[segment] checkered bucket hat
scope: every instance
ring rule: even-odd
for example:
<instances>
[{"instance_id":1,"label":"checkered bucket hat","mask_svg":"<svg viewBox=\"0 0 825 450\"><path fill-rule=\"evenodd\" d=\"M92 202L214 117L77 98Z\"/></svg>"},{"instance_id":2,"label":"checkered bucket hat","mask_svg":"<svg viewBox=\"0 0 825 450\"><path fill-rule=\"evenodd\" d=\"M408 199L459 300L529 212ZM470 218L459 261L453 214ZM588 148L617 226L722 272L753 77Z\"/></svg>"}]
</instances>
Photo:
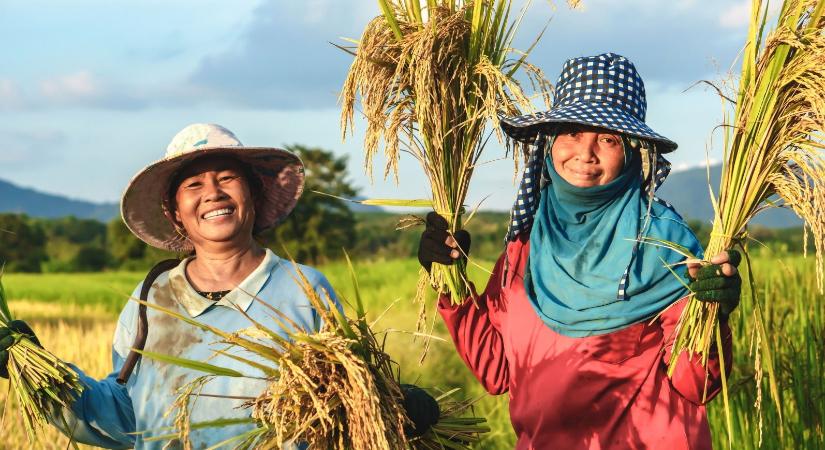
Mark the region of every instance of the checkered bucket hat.
<instances>
[{"instance_id":1,"label":"checkered bucket hat","mask_svg":"<svg viewBox=\"0 0 825 450\"><path fill-rule=\"evenodd\" d=\"M661 153L668 153L678 148L676 143L655 132L645 124L646 101L644 84L635 67L627 58L613 53L605 53L600 55L570 59L564 65L555 87L554 106L548 111L514 117L501 117L501 125L506 134L515 140L532 145L540 131L547 129L548 125L563 123L576 123L601 127L631 136L654 141Z\"/></svg>"}]
</instances>

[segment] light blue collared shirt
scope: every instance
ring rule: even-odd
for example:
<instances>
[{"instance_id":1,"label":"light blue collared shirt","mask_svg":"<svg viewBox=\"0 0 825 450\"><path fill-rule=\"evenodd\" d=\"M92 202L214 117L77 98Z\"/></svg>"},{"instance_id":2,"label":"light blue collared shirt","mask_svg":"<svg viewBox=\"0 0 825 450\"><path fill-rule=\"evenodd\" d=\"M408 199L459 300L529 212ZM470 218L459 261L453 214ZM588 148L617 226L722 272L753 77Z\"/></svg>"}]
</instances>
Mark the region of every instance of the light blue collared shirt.
<instances>
[{"instance_id":1,"label":"light blue collared shirt","mask_svg":"<svg viewBox=\"0 0 825 450\"><path fill-rule=\"evenodd\" d=\"M76 368L86 388L65 415L76 441L107 448L162 449L169 441L144 441L149 437L169 434L176 411L166 414L172 407L180 387L204 373L156 361L146 357L141 359L125 386L118 384L116 379L134 342L138 318L138 304L130 300L120 315L113 341L113 373L98 382ZM185 267L191 258L158 277L149 293L148 301L170 309L227 332L234 332L253 325L236 307L241 309L252 319L286 336L286 332L276 324L274 312L260 301L266 302L303 330L316 332L320 327L320 319L296 280L297 274L292 263L279 257L267 249L264 260L243 282L216 303L199 295L185 277ZM269 365L272 364L248 352L217 343L220 337L148 307L148 336L144 350L205 362L232 369L254 377L264 377L260 371L227 356L215 354L215 350L226 350L241 357ZM241 408L242 400L201 396L191 400L191 422L195 423L225 418L242 418L251 416L250 409ZM225 396L254 397L263 392L267 381L257 378L218 377L207 383L201 393ZM190 437L195 448L207 448L251 429L251 424L228 427L192 430ZM299 265L300 270L318 293L327 292L337 304L334 292L325 277L316 269ZM137 298L140 291L140 284L132 295Z\"/></svg>"}]
</instances>

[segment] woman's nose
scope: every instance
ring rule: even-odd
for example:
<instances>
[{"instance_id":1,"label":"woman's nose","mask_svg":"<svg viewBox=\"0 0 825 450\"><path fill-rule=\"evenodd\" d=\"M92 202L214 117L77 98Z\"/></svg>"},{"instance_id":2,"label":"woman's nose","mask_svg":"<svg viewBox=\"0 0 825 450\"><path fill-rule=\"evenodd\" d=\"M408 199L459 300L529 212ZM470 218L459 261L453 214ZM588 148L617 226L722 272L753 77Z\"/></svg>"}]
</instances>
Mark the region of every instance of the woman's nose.
<instances>
[{"instance_id":1,"label":"woman's nose","mask_svg":"<svg viewBox=\"0 0 825 450\"><path fill-rule=\"evenodd\" d=\"M205 183L204 200L208 201L223 200L226 196L217 180L207 180Z\"/></svg>"},{"instance_id":2,"label":"woman's nose","mask_svg":"<svg viewBox=\"0 0 825 450\"><path fill-rule=\"evenodd\" d=\"M586 136L585 139L582 139L577 147L577 155L581 160L586 161L594 160L598 144L598 139L595 137Z\"/></svg>"}]
</instances>

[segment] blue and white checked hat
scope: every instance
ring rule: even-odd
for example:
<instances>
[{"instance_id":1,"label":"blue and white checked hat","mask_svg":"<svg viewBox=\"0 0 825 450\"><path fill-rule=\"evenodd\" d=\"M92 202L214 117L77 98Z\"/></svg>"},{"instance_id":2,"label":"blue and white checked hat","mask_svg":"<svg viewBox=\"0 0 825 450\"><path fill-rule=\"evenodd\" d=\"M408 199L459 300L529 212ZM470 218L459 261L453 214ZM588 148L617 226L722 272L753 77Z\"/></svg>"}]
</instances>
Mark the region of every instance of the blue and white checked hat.
<instances>
[{"instance_id":1,"label":"blue and white checked hat","mask_svg":"<svg viewBox=\"0 0 825 450\"><path fill-rule=\"evenodd\" d=\"M655 141L660 152L667 153L677 149L676 143L655 132L645 124L646 100L644 84L635 67L627 58L613 53L605 53L601 55L569 59L564 65L555 87L554 105L550 110L542 112L514 117L501 117L501 125L506 134L515 140L529 144L533 144L540 130L549 124L560 123L576 123L600 127L636 137Z\"/></svg>"}]
</instances>

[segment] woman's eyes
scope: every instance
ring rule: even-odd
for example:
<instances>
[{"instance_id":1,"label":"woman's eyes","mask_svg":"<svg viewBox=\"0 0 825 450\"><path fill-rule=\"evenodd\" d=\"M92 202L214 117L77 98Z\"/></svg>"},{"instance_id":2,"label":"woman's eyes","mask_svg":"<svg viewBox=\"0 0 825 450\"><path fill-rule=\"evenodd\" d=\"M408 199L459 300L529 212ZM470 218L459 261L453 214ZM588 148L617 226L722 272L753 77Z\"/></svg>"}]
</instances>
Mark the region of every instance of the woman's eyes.
<instances>
[{"instance_id":1,"label":"woman's eyes","mask_svg":"<svg viewBox=\"0 0 825 450\"><path fill-rule=\"evenodd\" d=\"M188 189L196 189L201 187L204 185L204 181L200 179L194 179L190 181L184 181L181 185ZM225 183L242 178L237 174L223 174L217 176L217 181L220 183Z\"/></svg>"},{"instance_id":2,"label":"woman's eyes","mask_svg":"<svg viewBox=\"0 0 825 450\"><path fill-rule=\"evenodd\" d=\"M225 182L234 180L239 178L239 175L224 175L219 177L219 181L221 182Z\"/></svg>"}]
</instances>

